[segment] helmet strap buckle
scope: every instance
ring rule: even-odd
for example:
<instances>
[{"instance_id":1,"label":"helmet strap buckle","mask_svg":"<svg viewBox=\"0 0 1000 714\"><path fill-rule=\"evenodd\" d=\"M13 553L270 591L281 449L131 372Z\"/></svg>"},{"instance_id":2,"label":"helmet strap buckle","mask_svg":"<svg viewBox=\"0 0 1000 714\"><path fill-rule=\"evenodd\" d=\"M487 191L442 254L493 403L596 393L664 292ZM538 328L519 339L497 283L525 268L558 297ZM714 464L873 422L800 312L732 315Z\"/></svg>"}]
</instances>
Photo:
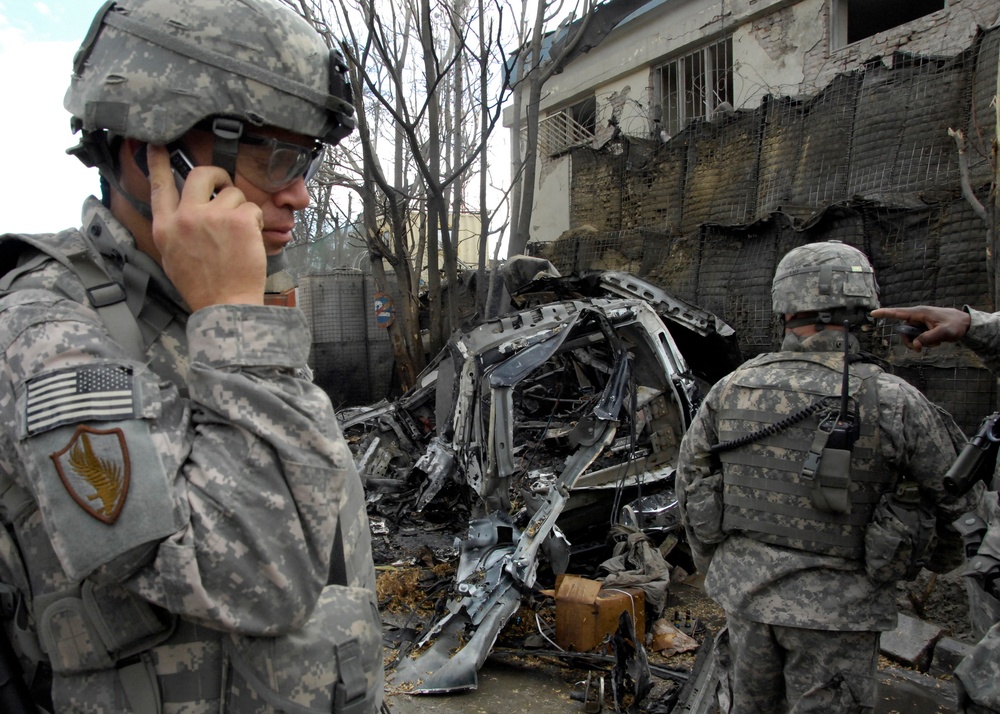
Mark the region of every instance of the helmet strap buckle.
<instances>
[{"instance_id":1,"label":"helmet strap buckle","mask_svg":"<svg viewBox=\"0 0 1000 714\"><path fill-rule=\"evenodd\" d=\"M221 117L217 117L212 120L212 132L214 136L212 164L226 170L235 183L236 163L239 146L239 141L243 133L243 123L238 120Z\"/></svg>"}]
</instances>

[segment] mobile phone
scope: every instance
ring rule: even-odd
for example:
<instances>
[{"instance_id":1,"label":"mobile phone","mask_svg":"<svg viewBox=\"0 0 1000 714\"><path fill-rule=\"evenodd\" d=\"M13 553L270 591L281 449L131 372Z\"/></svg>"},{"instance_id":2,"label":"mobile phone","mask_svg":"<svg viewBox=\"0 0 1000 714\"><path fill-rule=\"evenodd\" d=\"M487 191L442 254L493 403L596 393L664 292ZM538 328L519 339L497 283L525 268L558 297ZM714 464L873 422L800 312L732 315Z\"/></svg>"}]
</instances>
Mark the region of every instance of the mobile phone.
<instances>
[{"instance_id":1,"label":"mobile phone","mask_svg":"<svg viewBox=\"0 0 1000 714\"><path fill-rule=\"evenodd\" d=\"M174 175L178 190L180 192L186 179L195 165L182 148L176 144L168 144L170 162Z\"/></svg>"},{"instance_id":2,"label":"mobile phone","mask_svg":"<svg viewBox=\"0 0 1000 714\"><path fill-rule=\"evenodd\" d=\"M182 192L185 181L191 171L196 165L179 143L175 142L167 145L170 162L178 192ZM146 152L146 145L144 144L134 153L134 158L137 164L148 179L149 173ZM217 192L213 191L212 198L216 198Z\"/></svg>"},{"instance_id":3,"label":"mobile phone","mask_svg":"<svg viewBox=\"0 0 1000 714\"><path fill-rule=\"evenodd\" d=\"M902 323L895 326L894 331L899 334L905 336L911 340L918 337L929 329L926 324L915 325Z\"/></svg>"}]
</instances>

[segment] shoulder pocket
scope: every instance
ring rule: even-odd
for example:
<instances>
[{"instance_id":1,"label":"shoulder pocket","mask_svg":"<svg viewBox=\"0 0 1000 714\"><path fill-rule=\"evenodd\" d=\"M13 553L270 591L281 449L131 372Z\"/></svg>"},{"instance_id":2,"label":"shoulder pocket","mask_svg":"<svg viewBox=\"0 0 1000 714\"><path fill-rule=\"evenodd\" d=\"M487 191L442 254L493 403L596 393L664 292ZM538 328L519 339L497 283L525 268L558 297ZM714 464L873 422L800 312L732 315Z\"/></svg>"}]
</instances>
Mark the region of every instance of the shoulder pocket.
<instances>
[{"instance_id":1,"label":"shoulder pocket","mask_svg":"<svg viewBox=\"0 0 1000 714\"><path fill-rule=\"evenodd\" d=\"M75 368L44 373L28 381L17 396L21 420L19 450L27 482L33 490L54 549L66 573L75 580L85 577L96 569L148 542L162 539L181 527L173 508L172 483L150 430L151 420L160 413L156 381L145 368L116 363L97 363L98 370ZM64 393L62 397L51 397L48 388Z\"/></svg>"}]
</instances>

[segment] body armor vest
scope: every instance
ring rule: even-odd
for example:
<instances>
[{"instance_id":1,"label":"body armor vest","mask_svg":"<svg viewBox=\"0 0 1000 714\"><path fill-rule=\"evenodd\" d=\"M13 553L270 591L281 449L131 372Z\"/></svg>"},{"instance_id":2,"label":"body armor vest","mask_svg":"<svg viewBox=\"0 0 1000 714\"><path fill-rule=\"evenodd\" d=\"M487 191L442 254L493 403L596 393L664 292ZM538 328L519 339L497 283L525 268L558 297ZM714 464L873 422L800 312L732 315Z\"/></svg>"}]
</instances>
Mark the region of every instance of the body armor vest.
<instances>
[{"instance_id":1,"label":"body armor vest","mask_svg":"<svg viewBox=\"0 0 1000 714\"><path fill-rule=\"evenodd\" d=\"M835 513L818 509L811 496L813 485L801 474L821 421L836 412L841 395L843 356L832 352L783 352L761 356L740 368L726 385L718 420L719 441L727 442L761 433L748 444L719 454L723 465L723 531L738 531L763 542L810 552L862 561L865 531L880 496L891 488L897 477L881 459L879 447L877 379L882 370L870 363L852 364L848 391L857 408L861 431L851 453L849 473L842 475L849 483L847 513ZM828 403L787 429L776 426L792 415L820 402Z\"/></svg>"}]
</instances>

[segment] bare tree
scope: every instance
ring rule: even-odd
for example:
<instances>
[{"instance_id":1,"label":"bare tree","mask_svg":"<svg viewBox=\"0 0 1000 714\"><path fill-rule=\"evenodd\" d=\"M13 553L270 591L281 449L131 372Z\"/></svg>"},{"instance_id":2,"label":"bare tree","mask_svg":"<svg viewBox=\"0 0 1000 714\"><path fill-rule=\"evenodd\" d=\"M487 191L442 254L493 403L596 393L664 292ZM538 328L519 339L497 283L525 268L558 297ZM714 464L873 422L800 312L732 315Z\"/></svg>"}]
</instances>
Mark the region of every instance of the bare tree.
<instances>
[{"instance_id":1,"label":"bare tree","mask_svg":"<svg viewBox=\"0 0 1000 714\"><path fill-rule=\"evenodd\" d=\"M355 89L358 129L355 140L360 148L360 162L351 167L344 157L330 176L353 174L353 180L342 182L360 195L373 273L380 288L394 295L397 321L389 328L401 384L409 386L426 361L419 319L421 273L426 265L430 353L436 352L457 322L454 304L443 304L441 270L451 285L457 281L457 219L468 202L465 192L471 174L482 169L483 146L498 123L506 90L501 73L505 67L500 31L504 15L499 6L472 5L466 0L284 0L325 35L330 46L339 46L347 56ZM470 66L481 71L475 82L469 82ZM396 280L389 281L386 265Z\"/></svg>"},{"instance_id":2,"label":"bare tree","mask_svg":"<svg viewBox=\"0 0 1000 714\"><path fill-rule=\"evenodd\" d=\"M998 76L996 91L989 106L992 110L988 119L989 124L979 116L974 102L970 122L971 136L967 136L963 130L951 128L947 131L955 143L958 155L960 183L963 196L976 214L984 223L986 228L984 252L986 257L989 298L992 302L991 309L995 309L1000 303L1000 284L996 274L997 266L996 255L998 232L1000 225L1000 104L1000 76ZM981 201L972 182L970 167L970 153L988 167L990 179L986 202Z\"/></svg>"}]
</instances>

